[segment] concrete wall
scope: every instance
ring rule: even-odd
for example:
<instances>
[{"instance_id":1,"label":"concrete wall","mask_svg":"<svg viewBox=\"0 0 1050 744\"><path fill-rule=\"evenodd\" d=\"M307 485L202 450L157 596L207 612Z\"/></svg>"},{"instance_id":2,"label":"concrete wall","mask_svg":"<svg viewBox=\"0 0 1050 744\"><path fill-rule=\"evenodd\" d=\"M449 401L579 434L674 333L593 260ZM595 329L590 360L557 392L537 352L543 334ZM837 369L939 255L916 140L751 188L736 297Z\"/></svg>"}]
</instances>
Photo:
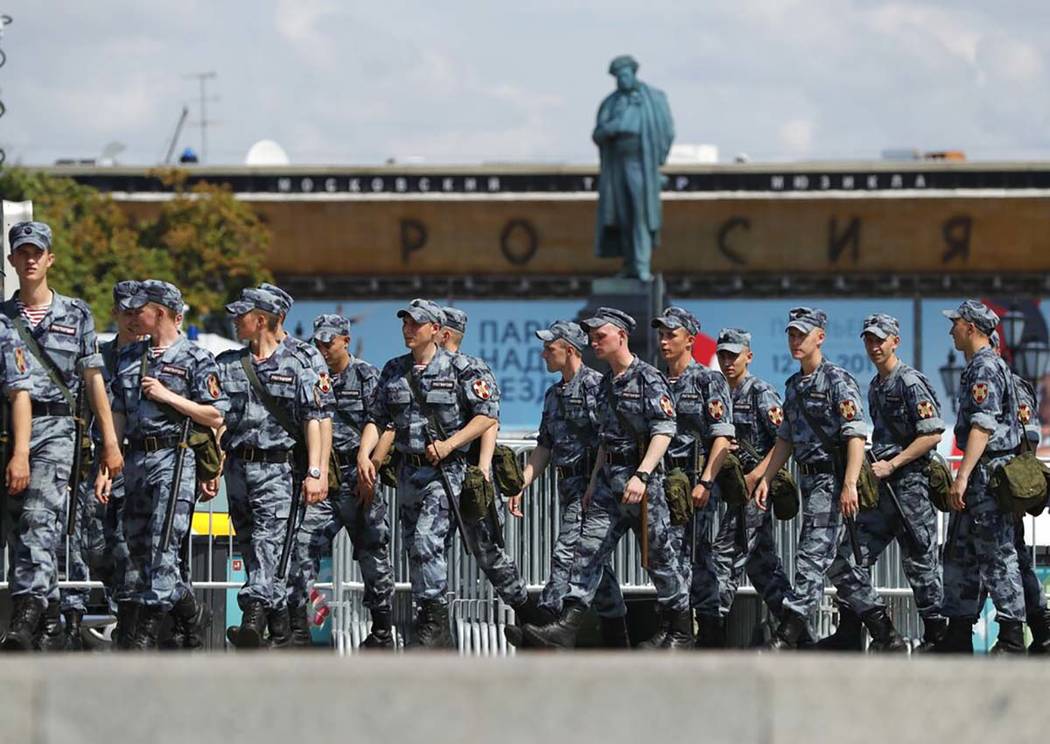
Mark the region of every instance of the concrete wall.
<instances>
[{"instance_id":1,"label":"concrete wall","mask_svg":"<svg viewBox=\"0 0 1050 744\"><path fill-rule=\"evenodd\" d=\"M208 655L193 657L81 656L2 658L4 691L0 698L0 741L39 744L250 742L254 744L311 744L330 741L439 743L600 742L608 744L795 742L906 742L1035 741L1046 728L1044 662L808 656L595 654L579 653L484 660L442 656L354 657L342 660L325 654Z\"/></svg>"}]
</instances>

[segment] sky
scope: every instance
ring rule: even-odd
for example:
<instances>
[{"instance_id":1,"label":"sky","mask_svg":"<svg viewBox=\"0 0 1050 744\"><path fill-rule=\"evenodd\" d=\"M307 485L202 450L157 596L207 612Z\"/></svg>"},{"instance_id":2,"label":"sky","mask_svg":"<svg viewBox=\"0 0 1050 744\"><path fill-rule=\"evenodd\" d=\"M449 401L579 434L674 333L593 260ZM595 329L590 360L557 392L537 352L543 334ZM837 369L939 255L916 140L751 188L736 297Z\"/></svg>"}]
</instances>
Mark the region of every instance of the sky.
<instances>
[{"instance_id":1,"label":"sky","mask_svg":"<svg viewBox=\"0 0 1050 744\"><path fill-rule=\"evenodd\" d=\"M162 161L184 103L199 120L198 83L187 75L211 71L207 163L241 164L252 142L276 139L295 164L374 164L393 159L437 164L494 162L596 163L590 136L598 103L615 85L606 70L611 57L628 52L640 60L639 78L668 94L680 143L714 143L724 161L744 152L754 161L874 159L886 148L962 149L970 159L1050 159L1050 35L1050 4L1044 0L912 2L841 0L634 1L610 0L479 0L351 2L347 0L182 0L178 2L6 0L0 10L14 18L0 39L8 63L0 69L0 142L10 163L48 164L61 157L97 158L111 142L123 145L119 163L152 165ZM186 127L178 145L200 148L200 128Z\"/></svg>"}]
</instances>

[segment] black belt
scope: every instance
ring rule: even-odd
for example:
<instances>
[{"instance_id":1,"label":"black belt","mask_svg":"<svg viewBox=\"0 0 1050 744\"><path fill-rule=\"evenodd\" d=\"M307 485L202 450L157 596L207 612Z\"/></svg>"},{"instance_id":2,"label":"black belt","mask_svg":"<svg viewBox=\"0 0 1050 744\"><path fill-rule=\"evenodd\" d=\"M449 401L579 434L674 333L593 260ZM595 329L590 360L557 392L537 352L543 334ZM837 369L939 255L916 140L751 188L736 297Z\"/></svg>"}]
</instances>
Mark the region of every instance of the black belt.
<instances>
[{"instance_id":1,"label":"black belt","mask_svg":"<svg viewBox=\"0 0 1050 744\"><path fill-rule=\"evenodd\" d=\"M242 446L234 449L232 453L233 455L244 462L253 463L280 464L291 463L293 458L293 450L281 449L264 449L247 446Z\"/></svg>"},{"instance_id":2,"label":"black belt","mask_svg":"<svg viewBox=\"0 0 1050 744\"><path fill-rule=\"evenodd\" d=\"M73 416L71 410L68 404L64 403L57 403L45 402L33 400L31 404L32 417L50 416L63 417Z\"/></svg>"},{"instance_id":3,"label":"black belt","mask_svg":"<svg viewBox=\"0 0 1050 744\"><path fill-rule=\"evenodd\" d=\"M555 471L558 480L570 478L590 475L590 471L587 467L585 462L580 462L573 466L556 466Z\"/></svg>"},{"instance_id":4,"label":"black belt","mask_svg":"<svg viewBox=\"0 0 1050 744\"><path fill-rule=\"evenodd\" d=\"M619 466L637 467L640 461L638 455L632 451L627 452L611 451L607 451L604 455L604 464L608 465Z\"/></svg>"},{"instance_id":5,"label":"black belt","mask_svg":"<svg viewBox=\"0 0 1050 744\"><path fill-rule=\"evenodd\" d=\"M1013 449L988 451L987 449L982 455L982 459L995 459L1003 457L1010 457L1018 454L1018 448Z\"/></svg>"},{"instance_id":6,"label":"black belt","mask_svg":"<svg viewBox=\"0 0 1050 744\"><path fill-rule=\"evenodd\" d=\"M359 450L358 447L345 452L332 451L337 464L340 468L351 467L355 467Z\"/></svg>"},{"instance_id":7,"label":"black belt","mask_svg":"<svg viewBox=\"0 0 1050 744\"><path fill-rule=\"evenodd\" d=\"M128 439L128 446L129 450L150 453L165 449L171 449L179 446L181 439L181 435L168 435L164 436L149 436L137 439Z\"/></svg>"},{"instance_id":8,"label":"black belt","mask_svg":"<svg viewBox=\"0 0 1050 744\"><path fill-rule=\"evenodd\" d=\"M822 461L811 463L797 463L798 470L801 475L835 474L835 468L833 463L829 461Z\"/></svg>"},{"instance_id":9,"label":"black belt","mask_svg":"<svg viewBox=\"0 0 1050 744\"><path fill-rule=\"evenodd\" d=\"M430 463L423 454L419 454L400 453L404 463L413 467L431 467Z\"/></svg>"}]
</instances>

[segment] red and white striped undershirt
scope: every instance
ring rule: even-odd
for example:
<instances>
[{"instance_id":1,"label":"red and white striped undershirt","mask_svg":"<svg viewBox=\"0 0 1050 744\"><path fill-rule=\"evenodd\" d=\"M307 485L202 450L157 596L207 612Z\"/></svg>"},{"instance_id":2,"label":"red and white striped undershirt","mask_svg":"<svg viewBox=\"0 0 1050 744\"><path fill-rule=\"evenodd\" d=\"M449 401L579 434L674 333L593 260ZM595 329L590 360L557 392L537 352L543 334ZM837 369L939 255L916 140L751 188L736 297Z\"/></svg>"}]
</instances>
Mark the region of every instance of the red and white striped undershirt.
<instances>
[{"instance_id":1,"label":"red and white striped undershirt","mask_svg":"<svg viewBox=\"0 0 1050 744\"><path fill-rule=\"evenodd\" d=\"M16 300L18 310L22 317L29 323L31 327L36 327L47 313L50 308L52 303L50 301L46 304L30 306L25 305L21 300Z\"/></svg>"},{"instance_id":2,"label":"red and white striped undershirt","mask_svg":"<svg viewBox=\"0 0 1050 744\"><path fill-rule=\"evenodd\" d=\"M160 357L170 348L170 344L163 346L158 346L150 347L150 354L152 359L156 359Z\"/></svg>"}]
</instances>

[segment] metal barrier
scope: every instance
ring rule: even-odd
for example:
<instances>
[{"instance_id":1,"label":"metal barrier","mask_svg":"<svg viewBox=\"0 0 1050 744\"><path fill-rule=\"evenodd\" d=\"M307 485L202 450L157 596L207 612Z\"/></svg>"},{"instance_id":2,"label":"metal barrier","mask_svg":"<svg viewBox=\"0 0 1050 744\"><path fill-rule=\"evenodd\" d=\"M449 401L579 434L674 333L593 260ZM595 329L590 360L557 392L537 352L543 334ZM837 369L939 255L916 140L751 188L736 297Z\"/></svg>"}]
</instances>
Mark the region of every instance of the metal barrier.
<instances>
[{"instance_id":1,"label":"metal barrier","mask_svg":"<svg viewBox=\"0 0 1050 744\"><path fill-rule=\"evenodd\" d=\"M500 601L474 560L466 556L456 534L449 558L450 617L461 654L496 655L514 653L504 640L503 627L514 619L512 610ZM531 591L541 590L550 574L551 555L560 522L560 510L553 468L548 468L528 490L523 501L524 519L505 518L505 545ZM339 654L351 654L367 636L370 622L367 609L362 606L363 582L347 535L343 530L333 544L332 581L314 585L330 594L332 643ZM218 500L198 505L193 522L196 537L190 542L187 565L193 566L193 589L218 595L224 600L225 591L240 589L241 582L230 579L228 567L238 553L228 515L215 509ZM876 589L887 599L893 620L904 636L914 639L922 635L922 625L916 612L909 583L901 568L899 544L892 542L872 570ZM394 621L400 642L414 621L410 590L407 552L403 549L400 529L391 529L391 558L395 579ZM639 545L632 536L619 543L611 561L625 595L656 595L640 561ZM774 521L775 539L789 577L794 575L798 524L797 519L790 522ZM825 635L835 622L834 588L829 585L815 621L817 631ZM504 439L500 442L514 449L523 465L536 442L530 439ZM398 515L396 490L383 487L382 495L389 500L392 528ZM102 588L100 581L59 581L60 588ZM1026 531L1035 558L1035 518L1026 515ZM938 542L943 544L948 516L938 512ZM744 574L737 595L755 595L755 591ZM4 571L0 591L6 588L6 554L0 558ZM67 549L63 576L69 576L71 565Z\"/></svg>"}]
</instances>

